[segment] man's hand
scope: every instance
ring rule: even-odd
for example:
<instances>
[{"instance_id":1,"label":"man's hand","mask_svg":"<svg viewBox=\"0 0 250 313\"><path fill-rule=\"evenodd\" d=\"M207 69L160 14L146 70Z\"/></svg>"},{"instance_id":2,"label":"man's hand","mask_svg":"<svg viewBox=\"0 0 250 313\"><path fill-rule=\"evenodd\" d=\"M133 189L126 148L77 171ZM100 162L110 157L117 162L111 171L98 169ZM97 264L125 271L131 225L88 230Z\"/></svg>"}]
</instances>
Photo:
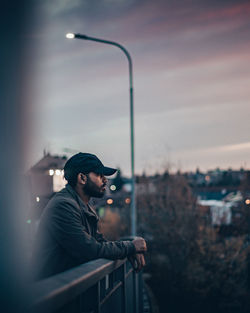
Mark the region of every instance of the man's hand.
<instances>
[{"instance_id":1,"label":"man's hand","mask_svg":"<svg viewBox=\"0 0 250 313\"><path fill-rule=\"evenodd\" d=\"M132 242L134 245L136 249L136 253L144 252L147 251L147 246L145 240L141 237L136 237Z\"/></svg>"},{"instance_id":2,"label":"man's hand","mask_svg":"<svg viewBox=\"0 0 250 313\"><path fill-rule=\"evenodd\" d=\"M128 259L132 265L134 269L137 273L144 267L146 263L145 262L144 255L142 253L138 253L133 255L129 257L128 258Z\"/></svg>"}]
</instances>

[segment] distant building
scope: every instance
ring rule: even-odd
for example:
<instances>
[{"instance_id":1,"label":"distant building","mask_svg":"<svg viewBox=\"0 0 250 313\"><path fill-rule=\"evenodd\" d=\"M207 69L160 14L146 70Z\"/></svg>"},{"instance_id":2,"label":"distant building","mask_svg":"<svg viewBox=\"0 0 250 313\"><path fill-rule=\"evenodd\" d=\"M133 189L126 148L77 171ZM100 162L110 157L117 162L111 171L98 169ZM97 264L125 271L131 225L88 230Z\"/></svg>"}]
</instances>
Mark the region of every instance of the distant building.
<instances>
[{"instance_id":1,"label":"distant building","mask_svg":"<svg viewBox=\"0 0 250 313\"><path fill-rule=\"evenodd\" d=\"M228 170L221 170L220 168L216 168L216 169L208 171L203 173L199 171L199 169L196 170L196 172L188 172L183 175L188 179L189 184L193 187L207 187L216 186L226 188L224 187L228 186L239 188L237 187L246 179L247 173L250 171L245 170L242 168L239 170L233 170L229 168Z\"/></svg>"},{"instance_id":2,"label":"distant building","mask_svg":"<svg viewBox=\"0 0 250 313\"><path fill-rule=\"evenodd\" d=\"M231 225L233 222L233 218L235 214L235 208L237 208L239 204L244 200L240 191L236 191L238 192L232 192L228 194L221 200L209 199L211 200L203 200L199 199L197 203L201 206L208 207L210 208L211 219L212 226Z\"/></svg>"},{"instance_id":3,"label":"distant building","mask_svg":"<svg viewBox=\"0 0 250 313\"><path fill-rule=\"evenodd\" d=\"M37 219L39 218L42 211L45 206L54 193L60 190L65 186L66 182L63 175L64 175L63 171L64 165L67 161L67 157L65 156L50 155L50 153L44 153L43 158L33 166L30 169L27 174L29 186L31 207L31 217Z\"/></svg>"}]
</instances>

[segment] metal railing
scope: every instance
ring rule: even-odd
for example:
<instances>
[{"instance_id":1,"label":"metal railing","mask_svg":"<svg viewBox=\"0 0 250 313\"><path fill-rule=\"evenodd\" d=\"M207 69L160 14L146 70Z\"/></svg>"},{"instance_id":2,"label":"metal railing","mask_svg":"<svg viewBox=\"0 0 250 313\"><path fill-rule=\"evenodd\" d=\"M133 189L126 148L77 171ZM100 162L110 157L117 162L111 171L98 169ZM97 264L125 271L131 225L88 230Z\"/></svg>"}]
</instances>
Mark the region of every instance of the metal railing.
<instances>
[{"instance_id":1,"label":"metal railing","mask_svg":"<svg viewBox=\"0 0 250 313\"><path fill-rule=\"evenodd\" d=\"M87 312L106 313L143 313L143 282L141 273L136 274L127 259L112 261L104 259L99 259L81 265L77 267L38 282L32 286L32 302L30 312L37 313L83 313Z\"/></svg>"}]
</instances>

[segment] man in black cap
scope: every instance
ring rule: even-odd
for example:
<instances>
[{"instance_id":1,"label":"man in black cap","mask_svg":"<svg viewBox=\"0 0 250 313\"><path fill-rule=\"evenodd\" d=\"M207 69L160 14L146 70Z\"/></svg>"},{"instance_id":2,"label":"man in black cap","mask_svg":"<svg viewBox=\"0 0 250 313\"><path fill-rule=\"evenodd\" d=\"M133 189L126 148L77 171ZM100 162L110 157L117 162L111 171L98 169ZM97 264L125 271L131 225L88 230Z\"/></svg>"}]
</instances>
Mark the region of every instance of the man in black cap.
<instances>
[{"instance_id":1,"label":"man in black cap","mask_svg":"<svg viewBox=\"0 0 250 313\"><path fill-rule=\"evenodd\" d=\"M82 263L99 258L116 259L121 259L128 257L138 272L145 264L143 253L147 248L144 238L138 237L132 241L107 241L99 231L97 226L99 218L93 208L89 204L90 197L102 197L105 192L107 181L106 177L115 173L116 169L105 167L102 163L95 155L87 153L78 153L69 159L66 163L64 169L64 175L68 183L65 188L56 194L49 202L42 215L35 244L35 250L33 255L35 275L36 280L42 279L76 266Z\"/></svg>"}]
</instances>

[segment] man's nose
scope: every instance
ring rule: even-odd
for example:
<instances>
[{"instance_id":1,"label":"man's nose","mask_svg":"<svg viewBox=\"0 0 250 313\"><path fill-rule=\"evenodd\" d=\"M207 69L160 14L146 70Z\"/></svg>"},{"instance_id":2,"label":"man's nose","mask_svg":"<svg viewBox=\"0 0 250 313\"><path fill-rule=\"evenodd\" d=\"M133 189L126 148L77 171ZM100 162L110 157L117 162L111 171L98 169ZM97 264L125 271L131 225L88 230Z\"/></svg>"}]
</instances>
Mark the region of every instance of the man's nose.
<instances>
[{"instance_id":1,"label":"man's nose","mask_svg":"<svg viewBox=\"0 0 250 313\"><path fill-rule=\"evenodd\" d=\"M103 182L106 183L107 183L108 179L104 176L103 177Z\"/></svg>"}]
</instances>

